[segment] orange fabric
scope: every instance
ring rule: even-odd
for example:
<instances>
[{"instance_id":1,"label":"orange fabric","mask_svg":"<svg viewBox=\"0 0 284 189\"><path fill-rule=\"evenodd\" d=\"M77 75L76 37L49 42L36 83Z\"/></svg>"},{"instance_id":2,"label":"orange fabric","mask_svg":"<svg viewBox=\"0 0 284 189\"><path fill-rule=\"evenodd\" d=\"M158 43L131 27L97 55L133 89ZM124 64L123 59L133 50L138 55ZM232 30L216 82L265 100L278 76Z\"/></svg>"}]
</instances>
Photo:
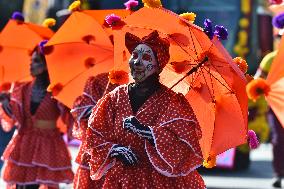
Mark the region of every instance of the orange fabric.
<instances>
[{"instance_id":1,"label":"orange fabric","mask_svg":"<svg viewBox=\"0 0 284 189\"><path fill-rule=\"evenodd\" d=\"M51 84L54 86L58 84L63 86L62 90L54 97L69 107L72 107L72 105L77 96L81 95L85 82L90 76L94 76L101 73L108 73L113 67L113 44L110 38L110 30L109 30L103 26L105 16L113 12L122 17L127 15L131 12L124 10L91 10L87 11L77 11L73 12L63 25L49 41L46 46L47 51L46 56L47 63Z\"/></svg>"},{"instance_id":2,"label":"orange fabric","mask_svg":"<svg viewBox=\"0 0 284 189\"><path fill-rule=\"evenodd\" d=\"M283 127L284 127L284 76L284 68L283 64L284 56L284 47L283 49L284 42L284 38L283 35L280 43L278 52L272 63L271 68L267 77L267 82L270 86L270 91L266 97L267 100L273 111L277 117Z\"/></svg>"},{"instance_id":3,"label":"orange fabric","mask_svg":"<svg viewBox=\"0 0 284 189\"><path fill-rule=\"evenodd\" d=\"M284 68L283 64L284 56L284 47L283 49L284 43L284 37L282 37L279 45L279 49L277 54L272 63L269 73L267 77L267 81L269 85L270 84L274 83L280 79L284 77Z\"/></svg>"},{"instance_id":4,"label":"orange fabric","mask_svg":"<svg viewBox=\"0 0 284 189\"><path fill-rule=\"evenodd\" d=\"M179 80L190 70L204 59L205 55L209 56L209 61L205 62L205 67L200 68L172 89L176 92L180 92L185 96L192 106L202 129L202 137L200 143L205 160L211 154L219 154L233 147L237 146L246 142L247 124L247 114L248 110L247 105L248 101L245 90L246 80L244 75L233 61L231 57L218 40L214 39L213 44L203 31L197 26L184 20L174 13L168 10L161 8L141 8L123 20L126 24L118 31L114 32L114 44L115 69L120 70L129 71L128 60L130 56L125 45L125 33L128 32L140 38L149 34L156 29L159 33L160 37L165 38L170 42L170 61L160 75L160 81L168 87L172 87ZM182 66L181 73L176 73L175 70L179 62Z\"/></svg>"},{"instance_id":5,"label":"orange fabric","mask_svg":"<svg viewBox=\"0 0 284 189\"><path fill-rule=\"evenodd\" d=\"M19 23L14 20L10 20L6 25L2 31L0 37L0 65L1 69L0 74L0 83L6 82L23 81L31 80L29 71L29 67L31 60L31 52L41 41L45 39L49 39L53 34L52 30L41 26L29 23Z\"/></svg>"}]
</instances>

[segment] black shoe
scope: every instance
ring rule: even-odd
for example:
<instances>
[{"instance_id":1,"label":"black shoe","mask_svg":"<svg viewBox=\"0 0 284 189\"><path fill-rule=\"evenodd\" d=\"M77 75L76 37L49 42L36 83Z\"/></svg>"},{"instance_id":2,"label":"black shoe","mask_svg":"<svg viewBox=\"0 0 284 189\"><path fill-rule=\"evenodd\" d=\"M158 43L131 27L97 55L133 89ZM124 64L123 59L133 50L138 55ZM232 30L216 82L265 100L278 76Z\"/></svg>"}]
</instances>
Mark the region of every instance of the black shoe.
<instances>
[{"instance_id":1,"label":"black shoe","mask_svg":"<svg viewBox=\"0 0 284 189\"><path fill-rule=\"evenodd\" d=\"M281 188L281 178L276 178L272 185L274 188Z\"/></svg>"}]
</instances>

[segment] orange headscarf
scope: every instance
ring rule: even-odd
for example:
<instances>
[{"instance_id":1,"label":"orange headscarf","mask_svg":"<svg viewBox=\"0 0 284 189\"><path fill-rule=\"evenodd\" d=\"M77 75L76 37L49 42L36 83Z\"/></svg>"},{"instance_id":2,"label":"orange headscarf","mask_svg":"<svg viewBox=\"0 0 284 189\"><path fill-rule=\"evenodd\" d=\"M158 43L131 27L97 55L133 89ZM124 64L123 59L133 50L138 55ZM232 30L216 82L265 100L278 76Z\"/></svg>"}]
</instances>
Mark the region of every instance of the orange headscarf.
<instances>
[{"instance_id":1,"label":"orange headscarf","mask_svg":"<svg viewBox=\"0 0 284 189\"><path fill-rule=\"evenodd\" d=\"M161 70L165 67L168 62L170 58L169 50L170 44L167 39L160 38L158 32L155 30L147 36L146 36L141 39L138 37L128 32L126 33L125 38L125 44L129 52L132 53L136 47L140 44L144 44L150 47L153 51L156 54L159 67Z\"/></svg>"}]
</instances>

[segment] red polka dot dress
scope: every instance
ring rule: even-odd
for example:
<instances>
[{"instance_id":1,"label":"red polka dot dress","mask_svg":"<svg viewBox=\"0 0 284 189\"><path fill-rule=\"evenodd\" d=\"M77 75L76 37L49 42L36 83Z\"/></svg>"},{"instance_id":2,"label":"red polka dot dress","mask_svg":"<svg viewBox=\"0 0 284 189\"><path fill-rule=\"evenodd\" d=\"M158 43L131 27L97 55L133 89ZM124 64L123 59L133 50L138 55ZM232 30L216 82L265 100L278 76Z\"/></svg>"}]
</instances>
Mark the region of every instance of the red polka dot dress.
<instances>
[{"instance_id":1,"label":"red polka dot dress","mask_svg":"<svg viewBox=\"0 0 284 189\"><path fill-rule=\"evenodd\" d=\"M163 86L157 91L141 106L136 114L133 113L129 99L128 86L124 85L117 88L99 100L89 119L89 127L86 132L86 137L83 143L86 147L82 159L89 162L91 179L104 182L101 188L108 189L112 189L125 188L129 189L146 188L165 188L204 189L205 185L203 180L196 170L202 163L202 153L199 145L200 131L199 125L191 107L186 100L181 94L177 94ZM135 116L142 124L150 127L154 140L154 144L123 128L123 119L130 116ZM110 157L111 149L117 144L131 148L138 157L138 164L133 166L126 166L116 159Z\"/></svg>"},{"instance_id":2,"label":"red polka dot dress","mask_svg":"<svg viewBox=\"0 0 284 189\"><path fill-rule=\"evenodd\" d=\"M75 123L73 129L73 136L80 140L84 137L84 132L85 134L88 124L88 118L84 116L88 113L89 108L93 108L97 103L98 100L105 94L115 89L118 85L113 84L109 83L108 73L103 73L96 76L90 77L87 81L85 85L83 94L76 99L74 103L73 109L71 110L72 114L75 119ZM75 175L74 180L74 189L86 189L90 188L93 189L97 188L101 188L103 181L95 181L91 180L90 175L89 166L87 161L81 158L84 151L83 148L85 147L81 144L76 160L76 162L80 165Z\"/></svg>"},{"instance_id":3,"label":"red polka dot dress","mask_svg":"<svg viewBox=\"0 0 284 189\"><path fill-rule=\"evenodd\" d=\"M71 169L71 157L58 129L56 127L56 121L60 115L60 109L56 100L52 98L48 92L40 104L34 115L30 114L30 103L31 99L32 83L30 82L16 85L11 94L10 104L13 112L12 119L6 121L11 125L15 125L19 128L16 133L8 145L3 154L2 158L5 162L2 178L11 186L15 184L23 185L40 184L52 187L57 187L59 183L71 183L73 179L73 173ZM1 122L5 122L4 118L8 119L5 116Z\"/></svg>"}]
</instances>

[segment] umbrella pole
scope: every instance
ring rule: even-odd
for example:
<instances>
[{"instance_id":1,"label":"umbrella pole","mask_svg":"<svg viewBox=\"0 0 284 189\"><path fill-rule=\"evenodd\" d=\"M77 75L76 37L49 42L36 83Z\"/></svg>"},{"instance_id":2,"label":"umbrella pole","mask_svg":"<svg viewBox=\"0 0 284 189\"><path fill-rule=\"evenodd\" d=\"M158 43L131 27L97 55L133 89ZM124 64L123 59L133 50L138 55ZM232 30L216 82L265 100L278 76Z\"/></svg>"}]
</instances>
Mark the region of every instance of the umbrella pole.
<instances>
[{"instance_id":1,"label":"umbrella pole","mask_svg":"<svg viewBox=\"0 0 284 189\"><path fill-rule=\"evenodd\" d=\"M200 63L195 66L189 71L180 79L169 89L172 89L177 85L188 76L197 71L198 69L199 68L208 61L208 57L206 56Z\"/></svg>"},{"instance_id":2,"label":"umbrella pole","mask_svg":"<svg viewBox=\"0 0 284 189\"><path fill-rule=\"evenodd\" d=\"M140 114L140 113L144 111L148 108L153 104L163 97L167 92L168 91L175 87L177 85L184 79L188 76L197 71L198 69L199 68L208 61L208 57L206 56L200 63L195 66L180 79L170 88L169 88L157 98L154 102L150 104L140 111L136 113L136 116Z\"/></svg>"}]
</instances>

